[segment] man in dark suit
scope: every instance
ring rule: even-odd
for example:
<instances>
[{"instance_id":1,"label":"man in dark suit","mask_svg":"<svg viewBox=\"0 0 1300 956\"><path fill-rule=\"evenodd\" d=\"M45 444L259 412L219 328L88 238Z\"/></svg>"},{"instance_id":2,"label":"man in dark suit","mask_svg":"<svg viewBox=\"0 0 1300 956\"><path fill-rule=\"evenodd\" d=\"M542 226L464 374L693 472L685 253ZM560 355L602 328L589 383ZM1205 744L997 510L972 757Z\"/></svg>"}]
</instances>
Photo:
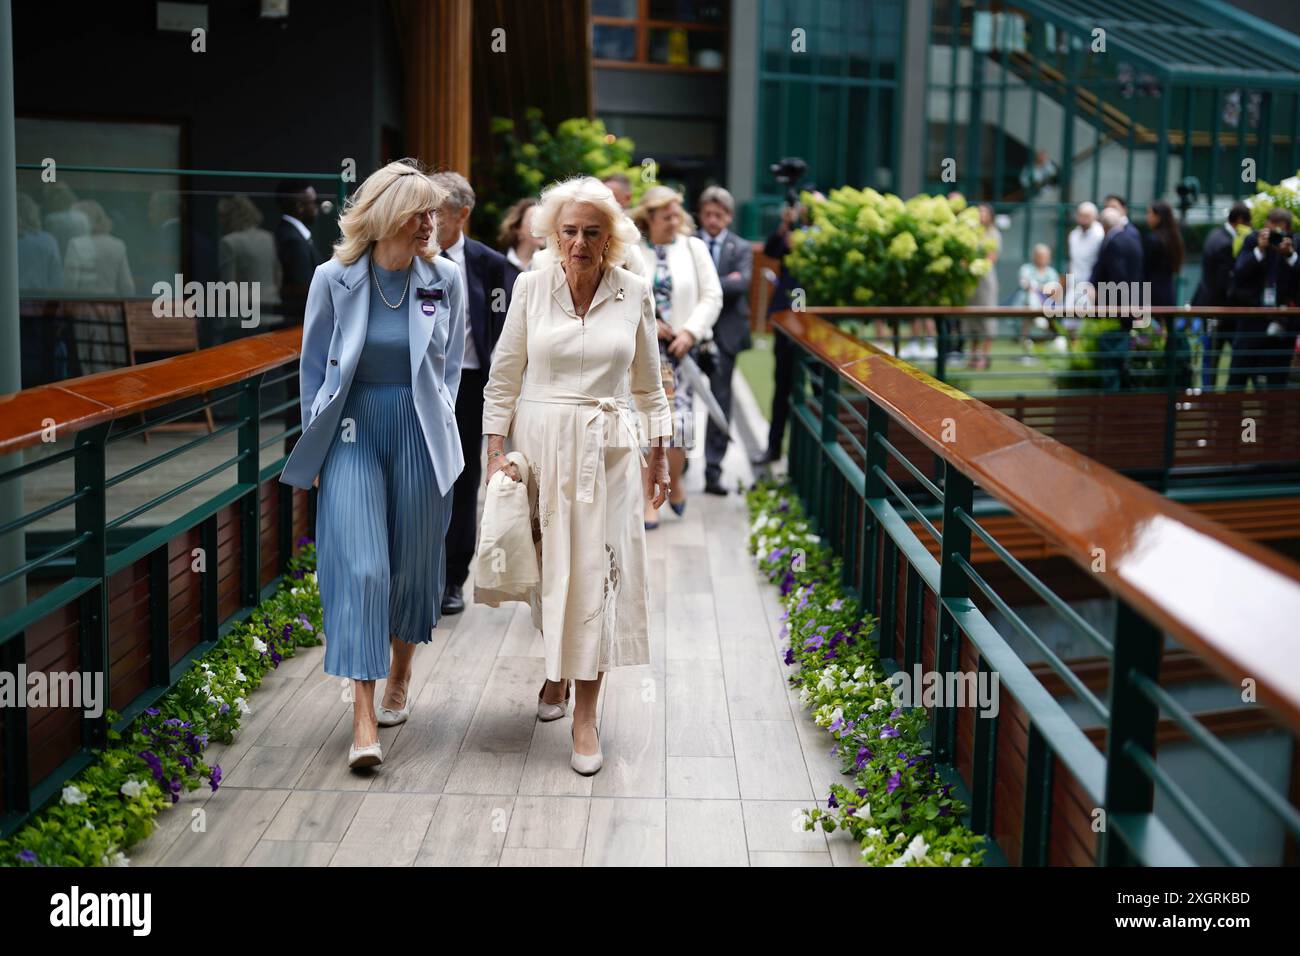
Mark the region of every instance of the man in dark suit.
<instances>
[{"instance_id":1,"label":"man in dark suit","mask_svg":"<svg viewBox=\"0 0 1300 956\"><path fill-rule=\"evenodd\" d=\"M513 285L519 273L502 254L464 234L476 197L468 181L459 173L447 171L433 174L429 178L448 193L448 198L438 210L437 240L443 255L459 265L467 287L467 330L464 363L456 403L456 417L466 465L454 485L452 516L446 540L447 562L446 588L442 598L442 614L455 614L464 611L463 587L477 543L477 506L481 472L483 393L488 380L491 356L503 328Z\"/></svg>"},{"instance_id":2,"label":"man in dark suit","mask_svg":"<svg viewBox=\"0 0 1300 956\"><path fill-rule=\"evenodd\" d=\"M317 215L318 199L315 190L308 182L301 180L289 180L281 183L276 195L282 215L275 228L275 241L282 272L281 287L281 299L285 325L302 324L308 291L316 266L322 262L312 241L311 227Z\"/></svg>"},{"instance_id":3,"label":"man in dark suit","mask_svg":"<svg viewBox=\"0 0 1300 956\"><path fill-rule=\"evenodd\" d=\"M1230 305L1228 295L1236 254L1234 250L1240 225L1249 225L1251 218L1249 207L1239 202L1232 206L1225 224L1208 233L1203 245L1200 282L1192 300L1192 306L1222 307ZM1217 369L1224 345L1231 342L1235 334L1235 317L1221 316L1208 321L1213 323L1213 330L1208 337L1203 374L1205 387L1213 387L1217 374Z\"/></svg>"},{"instance_id":4,"label":"man in dark suit","mask_svg":"<svg viewBox=\"0 0 1300 956\"><path fill-rule=\"evenodd\" d=\"M1140 235L1118 206L1109 204L1114 197L1108 197L1108 204L1102 212L1100 220L1106 232L1089 282L1099 295L1099 304L1115 306L1116 302L1113 296L1106 296L1104 302L1100 283L1124 284L1125 294L1139 288L1143 273L1143 251ZM1125 333L1131 330L1133 319L1131 313L1120 317L1121 327ZM1128 298L1127 302L1131 305L1139 304Z\"/></svg>"},{"instance_id":5,"label":"man in dark suit","mask_svg":"<svg viewBox=\"0 0 1300 956\"><path fill-rule=\"evenodd\" d=\"M748 295L752 276L753 254L750 243L728 230L734 215L734 198L725 188L712 186L704 189L699 201L700 238L707 246L718 273L723 293L722 310L712 330L713 356L709 371L710 389L729 422L731 418L732 390L731 385L737 354L753 346L749 325ZM728 436L710 419L706 432L706 493L724 496L728 493L721 481L721 467L728 443Z\"/></svg>"},{"instance_id":6,"label":"man in dark suit","mask_svg":"<svg viewBox=\"0 0 1300 956\"><path fill-rule=\"evenodd\" d=\"M1271 315L1265 310L1289 306L1300 297L1300 260L1292 233L1292 215L1286 208L1275 207L1269 211L1265 227L1245 238L1233 269L1229 295L1231 304L1261 308L1260 313L1244 317L1239 321L1233 341L1228 388L1244 388L1248 382L1273 386L1286 385L1289 367L1300 324L1295 317Z\"/></svg>"}]
</instances>

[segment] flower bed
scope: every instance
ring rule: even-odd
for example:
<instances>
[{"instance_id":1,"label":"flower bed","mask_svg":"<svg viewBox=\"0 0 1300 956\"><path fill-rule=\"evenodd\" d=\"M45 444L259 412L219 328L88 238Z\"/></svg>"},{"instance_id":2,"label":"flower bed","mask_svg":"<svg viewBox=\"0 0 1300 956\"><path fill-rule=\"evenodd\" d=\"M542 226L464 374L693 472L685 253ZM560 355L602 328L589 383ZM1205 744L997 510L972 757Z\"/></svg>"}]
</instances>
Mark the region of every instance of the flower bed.
<instances>
[{"instance_id":1,"label":"flower bed","mask_svg":"<svg viewBox=\"0 0 1300 956\"><path fill-rule=\"evenodd\" d=\"M109 711L109 748L64 787L61 798L0 844L0 866L67 866L128 865L126 851L152 832L154 816L206 781L214 792L220 785L221 767L205 763L203 753L212 741L231 743L243 717L251 711L246 699L266 674L301 647L321 643L322 614L315 572L315 546L303 538L284 585L204 654L156 706L148 708L122 734L110 729L117 716Z\"/></svg>"},{"instance_id":2,"label":"flower bed","mask_svg":"<svg viewBox=\"0 0 1300 956\"><path fill-rule=\"evenodd\" d=\"M805 820L806 829L847 830L862 848L862 861L878 866L969 866L983 863L985 841L960 821L966 807L952 796L952 785L941 782L924 737L927 720L925 708L897 708L872 637L876 622L843 592L839 559L812 533L797 497L787 486L762 483L746 494L751 521L750 548L765 576L780 587L784 607L782 635L790 640L784 661L795 669L790 678L817 724L829 732L849 783L832 783L826 805L808 810Z\"/></svg>"}]
</instances>

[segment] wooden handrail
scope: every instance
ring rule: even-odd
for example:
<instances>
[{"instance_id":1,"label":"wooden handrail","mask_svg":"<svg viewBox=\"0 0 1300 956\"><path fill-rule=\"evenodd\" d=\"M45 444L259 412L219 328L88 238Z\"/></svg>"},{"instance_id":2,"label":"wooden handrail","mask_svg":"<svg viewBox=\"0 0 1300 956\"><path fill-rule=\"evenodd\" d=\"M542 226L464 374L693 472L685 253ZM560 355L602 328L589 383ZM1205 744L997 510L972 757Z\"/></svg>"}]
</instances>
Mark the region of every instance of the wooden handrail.
<instances>
[{"instance_id":1,"label":"wooden handrail","mask_svg":"<svg viewBox=\"0 0 1300 956\"><path fill-rule=\"evenodd\" d=\"M135 414L226 386L296 360L301 348L301 327L296 327L236 340L222 345L127 368L94 374L0 396L0 457L42 443L51 428L56 438L131 414Z\"/></svg>"},{"instance_id":2,"label":"wooden handrail","mask_svg":"<svg viewBox=\"0 0 1300 956\"><path fill-rule=\"evenodd\" d=\"M855 338L815 314L786 312L774 316L774 325L854 385L935 454L970 478L1087 571L1102 557L1106 572L1096 574L1101 585L1207 662L1234 687L1253 679L1259 701L1273 708L1292 729L1300 730L1300 566L1103 466L887 353ZM945 431L956 440L943 441Z\"/></svg>"},{"instance_id":3,"label":"wooden handrail","mask_svg":"<svg viewBox=\"0 0 1300 956\"><path fill-rule=\"evenodd\" d=\"M808 308L806 312L828 317L865 317L918 316L922 317L953 316L973 318L982 317L1072 317L1068 314L1046 312L1042 307L958 306L936 306L819 306ZM1300 307L1281 307L1203 306L1182 305L1178 306L1144 306L1141 311L1157 318L1168 316L1181 317L1207 317L1255 315L1266 312L1272 315L1300 315ZM1088 313L1076 312L1074 317L1087 318L1118 318L1132 315L1133 309L1112 308L1108 310L1094 310Z\"/></svg>"}]
</instances>

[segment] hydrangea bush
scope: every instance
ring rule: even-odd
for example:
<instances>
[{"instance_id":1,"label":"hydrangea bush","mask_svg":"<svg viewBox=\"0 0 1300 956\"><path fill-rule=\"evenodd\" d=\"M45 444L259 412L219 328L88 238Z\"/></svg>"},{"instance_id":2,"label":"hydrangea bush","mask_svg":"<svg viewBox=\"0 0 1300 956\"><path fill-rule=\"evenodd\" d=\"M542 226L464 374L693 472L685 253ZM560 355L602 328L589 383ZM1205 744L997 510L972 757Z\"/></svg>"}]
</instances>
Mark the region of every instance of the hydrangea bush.
<instances>
[{"instance_id":1,"label":"hydrangea bush","mask_svg":"<svg viewBox=\"0 0 1300 956\"><path fill-rule=\"evenodd\" d=\"M212 741L231 743L243 717L252 711L247 699L266 674L301 647L321 643L322 614L315 570L315 545L304 537L283 586L206 652L167 694L120 733L111 729L119 716L109 710L108 749L64 787L60 797L5 841L0 839L0 866L71 866L128 865L126 851L152 833L154 815L178 802L183 791L192 791L205 783L215 792L221 783L221 767L204 762L204 752Z\"/></svg>"},{"instance_id":2,"label":"hydrangea bush","mask_svg":"<svg viewBox=\"0 0 1300 956\"><path fill-rule=\"evenodd\" d=\"M942 782L925 741L927 718L924 708L896 708L872 635L876 621L842 591L840 559L819 541L791 488L762 482L746 495L751 521L749 544L763 574L780 588L784 607L782 635L789 641L784 661L794 669L790 679L816 723L830 734L848 782L831 784L826 806L809 809L804 826L829 832L845 828L862 848L862 861L879 866L978 866L984 858L984 839L960 822L966 808L952 795L952 785Z\"/></svg>"},{"instance_id":3,"label":"hydrangea bush","mask_svg":"<svg viewBox=\"0 0 1300 956\"><path fill-rule=\"evenodd\" d=\"M872 189L841 187L820 200L805 192L802 198L811 211L812 227L794 232L785 265L805 292L809 306L967 305L979 279L992 265L988 257L989 245L979 225L978 210L957 199L921 194L905 201L892 194L882 194Z\"/></svg>"}]
</instances>

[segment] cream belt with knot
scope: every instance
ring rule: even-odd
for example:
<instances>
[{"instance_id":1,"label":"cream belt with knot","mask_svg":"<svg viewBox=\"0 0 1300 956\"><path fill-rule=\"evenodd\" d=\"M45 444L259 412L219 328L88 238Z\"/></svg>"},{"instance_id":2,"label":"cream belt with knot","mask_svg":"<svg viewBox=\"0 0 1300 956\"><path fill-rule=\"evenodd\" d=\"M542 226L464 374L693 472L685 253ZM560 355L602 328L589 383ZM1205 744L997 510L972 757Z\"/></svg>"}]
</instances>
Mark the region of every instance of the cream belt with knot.
<instances>
[{"instance_id":1,"label":"cream belt with knot","mask_svg":"<svg viewBox=\"0 0 1300 956\"><path fill-rule=\"evenodd\" d=\"M520 400L542 403L591 406L591 412L583 423L583 442L577 486L577 500L586 503L593 502L595 479L598 470L603 464L605 414L616 414L620 428L625 430L644 467L648 463L640 448L640 438L629 405L631 396L627 394L604 397L593 396L583 391L553 386L526 383L521 390Z\"/></svg>"}]
</instances>

